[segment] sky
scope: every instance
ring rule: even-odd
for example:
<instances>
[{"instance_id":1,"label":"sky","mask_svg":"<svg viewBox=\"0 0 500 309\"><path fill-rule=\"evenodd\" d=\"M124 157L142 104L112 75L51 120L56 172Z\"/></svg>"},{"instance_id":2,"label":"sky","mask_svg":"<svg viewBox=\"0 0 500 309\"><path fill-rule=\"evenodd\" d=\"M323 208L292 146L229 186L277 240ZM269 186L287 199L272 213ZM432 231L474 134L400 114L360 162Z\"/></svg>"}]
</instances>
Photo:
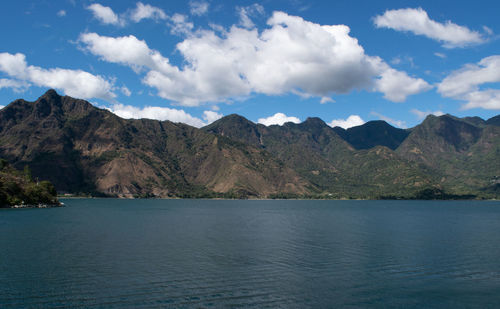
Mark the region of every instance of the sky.
<instances>
[{"instance_id":1,"label":"sky","mask_svg":"<svg viewBox=\"0 0 500 309\"><path fill-rule=\"evenodd\" d=\"M32 102L51 87L61 94L84 99L101 108L105 108L124 118L148 118L181 122L201 127L229 114L239 114L254 122L269 125L303 121L310 117L319 117L331 126L352 127L371 120L384 120L396 127L410 128L418 124L428 115L452 114L459 117L476 116L486 119L498 115L500 108L500 1L395 1L305 1L301 0L225 1L206 0L174 1L148 0L139 1L17 0L0 3L0 108L21 97Z\"/></svg>"}]
</instances>

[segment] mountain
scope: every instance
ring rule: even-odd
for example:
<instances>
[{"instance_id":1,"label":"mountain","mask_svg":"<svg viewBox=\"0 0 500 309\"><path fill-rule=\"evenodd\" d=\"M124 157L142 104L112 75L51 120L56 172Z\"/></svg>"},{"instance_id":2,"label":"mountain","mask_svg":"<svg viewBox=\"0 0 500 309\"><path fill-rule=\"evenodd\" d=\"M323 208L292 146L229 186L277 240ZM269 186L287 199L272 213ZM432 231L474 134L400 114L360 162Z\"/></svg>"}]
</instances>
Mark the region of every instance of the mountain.
<instances>
[{"instance_id":1,"label":"mountain","mask_svg":"<svg viewBox=\"0 0 500 309\"><path fill-rule=\"evenodd\" d=\"M179 197L274 198L278 197L327 198L470 198L500 198L500 129L498 116L486 121L478 117L459 118L449 115L429 116L420 124L408 130L397 129L382 121L373 121L351 129L332 128L319 118L309 118L304 122L267 126L256 124L238 115L228 115L201 129L178 123L145 119L135 120L123 119L106 110L97 108L85 101L58 95L54 90L50 90L33 103L18 99L0 110L0 157L7 159L18 170L29 164L34 177L52 182L60 193L86 194L125 197Z\"/></svg>"},{"instance_id":2,"label":"mountain","mask_svg":"<svg viewBox=\"0 0 500 309\"><path fill-rule=\"evenodd\" d=\"M301 124L287 123L282 126L265 126L253 123L240 116L230 115L219 120L204 128L208 132L224 136L243 143L248 143L266 150L289 166L293 168L304 178L314 185L316 193L339 197L367 198L385 195L409 196L428 186L432 187L436 181L425 169L419 168L416 164L399 157L394 151L387 147L378 145L369 149L358 150L341 137L338 133L319 118L309 118ZM370 125L366 128L388 128L377 121L374 127ZM374 136L384 136L384 134L370 133Z\"/></svg>"},{"instance_id":3,"label":"mountain","mask_svg":"<svg viewBox=\"0 0 500 309\"><path fill-rule=\"evenodd\" d=\"M500 115L498 115L496 116L491 118L486 121L486 124L494 126L500 126Z\"/></svg>"},{"instance_id":4,"label":"mountain","mask_svg":"<svg viewBox=\"0 0 500 309\"><path fill-rule=\"evenodd\" d=\"M473 194L479 191L490 191L495 189L500 172L500 126L490 125L495 121L472 121L468 118L460 119L447 114L439 117L430 115L419 125L414 128L409 135L396 151L402 157L426 167L441 177L439 183L451 192Z\"/></svg>"},{"instance_id":5,"label":"mountain","mask_svg":"<svg viewBox=\"0 0 500 309\"><path fill-rule=\"evenodd\" d=\"M404 141L409 134L409 130L400 129L396 128L381 120L376 121L370 121L362 125L349 128L346 130L342 128L338 127L333 128L334 131L356 149L369 149L378 146L384 146L394 150Z\"/></svg>"},{"instance_id":6,"label":"mountain","mask_svg":"<svg viewBox=\"0 0 500 309\"><path fill-rule=\"evenodd\" d=\"M143 119L139 120L126 120L118 117L108 111L96 108L86 101L59 96L54 90L50 90L34 102L14 101L0 111L0 155L12 162L15 167L20 168L27 164L31 167L34 176L52 181L60 192L100 194L114 196L153 196L160 197L177 196L186 197L207 196L264 197L282 192L305 193L308 182L263 150L219 136L213 135L184 124Z\"/></svg>"}]
</instances>

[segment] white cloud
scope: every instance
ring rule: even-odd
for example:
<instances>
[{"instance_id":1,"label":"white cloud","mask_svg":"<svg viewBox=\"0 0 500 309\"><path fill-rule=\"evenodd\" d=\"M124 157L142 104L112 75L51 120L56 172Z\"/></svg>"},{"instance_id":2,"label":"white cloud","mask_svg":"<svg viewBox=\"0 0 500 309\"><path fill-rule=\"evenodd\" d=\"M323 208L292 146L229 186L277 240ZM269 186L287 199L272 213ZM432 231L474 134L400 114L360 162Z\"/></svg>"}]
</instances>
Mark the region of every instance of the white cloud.
<instances>
[{"instance_id":1,"label":"white cloud","mask_svg":"<svg viewBox=\"0 0 500 309\"><path fill-rule=\"evenodd\" d=\"M404 72L387 67L381 74L379 79L377 79L375 87L377 91L384 93L384 98L394 102L403 102L406 100L407 96L430 90L433 87L423 80L424 79L410 77Z\"/></svg>"},{"instance_id":2,"label":"white cloud","mask_svg":"<svg viewBox=\"0 0 500 309\"><path fill-rule=\"evenodd\" d=\"M462 107L465 109L477 108L490 109L500 109L500 89L489 88L485 89L480 88L481 85L491 83L500 83L500 55L495 55L483 59L477 64L467 64L462 68L453 72L445 78L438 85L437 91L444 97L448 97L468 102Z\"/></svg>"},{"instance_id":3,"label":"white cloud","mask_svg":"<svg viewBox=\"0 0 500 309\"><path fill-rule=\"evenodd\" d=\"M35 66L28 66L25 59L25 55L20 53L14 54L4 53L0 53L0 70L11 77L15 78L20 82L31 83L38 86L54 88L63 90L68 95L83 99L92 98L100 98L105 100L112 101L116 95L112 91L113 86L111 82L101 76L97 76L81 70L72 70L57 68L45 69Z\"/></svg>"},{"instance_id":4,"label":"white cloud","mask_svg":"<svg viewBox=\"0 0 500 309\"><path fill-rule=\"evenodd\" d=\"M92 4L87 7L88 10L92 11L94 17L104 24L107 24L119 26L124 26L130 20L136 23L140 22L144 19L163 20L169 19L167 15L161 8L153 6L148 4L144 4L141 2L137 2L135 8L128 11L120 15L118 15L110 8L97 3Z\"/></svg>"},{"instance_id":5,"label":"white cloud","mask_svg":"<svg viewBox=\"0 0 500 309\"><path fill-rule=\"evenodd\" d=\"M128 97L129 96L131 95L131 91L125 86L122 86L120 89L123 94Z\"/></svg>"},{"instance_id":6,"label":"white cloud","mask_svg":"<svg viewBox=\"0 0 500 309\"><path fill-rule=\"evenodd\" d=\"M402 62L401 57L397 56L399 57L396 57L391 60L391 64L396 65L400 64Z\"/></svg>"},{"instance_id":7,"label":"white cloud","mask_svg":"<svg viewBox=\"0 0 500 309\"><path fill-rule=\"evenodd\" d=\"M196 127L202 127L222 117L224 115L209 111L204 111L204 117L205 121L191 115L183 110L163 107L159 107L147 106L143 108L139 108L134 106L119 104L115 104L105 109L107 109L120 117L127 119L139 119L143 118L159 120L161 121L168 120L174 122L181 122Z\"/></svg>"},{"instance_id":8,"label":"white cloud","mask_svg":"<svg viewBox=\"0 0 500 309\"><path fill-rule=\"evenodd\" d=\"M391 124L394 126L405 129L406 127L407 129L406 122L404 121L398 120L391 118L388 117L376 112L371 112L370 114L374 116L375 116L381 120L386 121L386 122Z\"/></svg>"},{"instance_id":9,"label":"white cloud","mask_svg":"<svg viewBox=\"0 0 500 309\"><path fill-rule=\"evenodd\" d=\"M255 25L251 19L252 16L263 15L264 13L264 8L262 5L255 3L255 4L245 7L237 7L236 9L240 19L239 21L239 25L245 28L250 29L254 28L256 26Z\"/></svg>"},{"instance_id":10,"label":"white cloud","mask_svg":"<svg viewBox=\"0 0 500 309\"><path fill-rule=\"evenodd\" d=\"M332 98L324 96L325 97L321 97L320 102L320 104L325 104L330 102L331 103L335 102L336 101L332 99Z\"/></svg>"},{"instance_id":11,"label":"white cloud","mask_svg":"<svg viewBox=\"0 0 500 309\"><path fill-rule=\"evenodd\" d=\"M203 118L206 122L206 124L209 124L223 117L223 114L215 112L216 111L204 111L203 114Z\"/></svg>"},{"instance_id":12,"label":"white cloud","mask_svg":"<svg viewBox=\"0 0 500 309\"><path fill-rule=\"evenodd\" d=\"M277 113L272 116L265 118L259 118L257 122L266 126L275 125L280 125L280 126L287 122L300 123L300 122L299 118L291 116L290 117L282 113Z\"/></svg>"},{"instance_id":13,"label":"white cloud","mask_svg":"<svg viewBox=\"0 0 500 309\"><path fill-rule=\"evenodd\" d=\"M207 13L208 12L209 4L208 2L204 1L190 1L189 3L190 9L190 13L193 15L197 16L201 16Z\"/></svg>"},{"instance_id":14,"label":"white cloud","mask_svg":"<svg viewBox=\"0 0 500 309\"><path fill-rule=\"evenodd\" d=\"M136 7L136 8L132 11L130 16L131 20L137 23L144 19L164 20L168 18L164 11L160 8L152 6L148 4L144 4L141 2L137 2Z\"/></svg>"},{"instance_id":15,"label":"white cloud","mask_svg":"<svg viewBox=\"0 0 500 309\"><path fill-rule=\"evenodd\" d=\"M80 35L79 41L86 44L86 50L90 51L92 54L100 56L101 59L110 62L123 64L129 66L137 72L144 68L146 68L167 74L176 69L169 64L169 60L165 58L157 51L149 49L146 43L132 35L117 38L101 36L95 33L85 33Z\"/></svg>"},{"instance_id":16,"label":"white cloud","mask_svg":"<svg viewBox=\"0 0 500 309\"><path fill-rule=\"evenodd\" d=\"M110 7L107 7L97 3L93 3L86 8L92 12L94 17L104 24L110 24L119 26L123 26L125 23L125 19L121 18L116 14L113 11Z\"/></svg>"},{"instance_id":17,"label":"white cloud","mask_svg":"<svg viewBox=\"0 0 500 309\"><path fill-rule=\"evenodd\" d=\"M384 15L379 15L374 18L375 25L379 28L388 28L400 31L408 31L418 35L423 35L427 37L443 43L443 47L447 48L464 47L470 45L484 43L486 40L479 32L473 31L464 26L457 25L449 21L442 23L437 22L429 18L428 13L421 8L414 9L410 7L405 9L391 10L385 11Z\"/></svg>"},{"instance_id":18,"label":"white cloud","mask_svg":"<svg viewBox=\"0 0 500 309\"><path fill-rule=\"evenodd\" d=\"M0 105L0 110L4 108L6 106Z\"/></svg>"},{"instance_id":19,"label":"white cloud","mask_svg":"<svg viewBox=\"0 0 500 309\"><path fill-rule=\"evenodd\" d=\"M22 81L15 80L2 78L1 80L0 78L0 89L5 88L10 88L15 92L21 92L28 88L29 87L29 83Z\"/></svg>"},{"instance_id":20,"label":"white cloud","mask_svg":"<svg viewBox=\"0 0 500 309\"><path fill-rule=\"evenodd\" d=\"M483 26L483 30L489 35L493 35L494 33L492 29L486 26Z\"/></svg>"},{"instance_id":21,"label":"white cloud","mask_svg":"<svg viewBox=\"0 0 500 309\"><path fill-rule=\"evenodd\" d=\"M491 83L500 82L500 55L495 55L483 59L477 64L467 64L462 68L453 72L444 79L438 86L438 91L446 97L453 97L462 95L479 89L479 85L486 83Z\"/></svg>"},{"instance_id":22,"label":"white cloud","mask_svg":"<svg viewBox=\"0 0 500 309\"><path fill-rule=\"evenodd\" d=\"M416 115L419 120L426 118L429 115L440 116L444 115L444 112L440 111L440 110L432 112L433 111L421 111L417 109L412 109L411 112Z\"/></svg>"},{"instance_id":23,"label":"white cloud","mask_svg":"<svg viewBox=\"0 0 500 309\"><path fill-rule=\"evenodd\" d=\"M60 10L57 12L57 16L62 17L66 16L66 11L64 10Z\"/></svg>"},{"instance_id":24,"label":"white cloud","mask_svg":"<svg viewBox=\"0 0 500 309\"><path fill-rule=\"evenodd\" d=\"M351 127L363 125L366 122L358 115L351 115L346 119L335 119L331 121L331 122L327 124L332 127L341 127L345 129L347 129Z\"/></svg>"},{"instance_id":25,"label":"white cloud","mask_svg":"<svg viewBox=\"0 0 500 309\"><path fill-rule=\"evenodd\" d=\"M24 54L18 53L14 54L6 53L0 53L0 71L2 71L10 76L15 77L19 79L25 79L27 76L26 70L27 66Z\"/></svg>"},{"instance_id":26,"label":"white cloud","mask_svg":"<svg viewBox=\"0 0 500 309\"><path fill-rule=\"evenodd\" d=\"M447 57L446 54L437 52L435 52L434 55L438 57L443 59Z\"/></svg>"},{"instance_id":27,"label":"white cloud","mask_svg":"<svg viewBox=\"0 0 500 309\"><path fill-rule=\"evenodd\" d=\"M176 13L168 19L170 19L171 32L172 34L183 35L189 35L192 31L194 27L193 23L188 21L188 17L185 15Z\"/></svg>"},{"instance_id":28,"label":"white cloud","mask_svg":"<svg viewBox=\"0 0 500 309\"><path fill-rule=\"evenodd\" d=\"M472 92L465 95L464 98L467 102L466 104L462 106L463 109L467 109L480 108L491 110L500 110L500 90L496 89L486 89L488 90L476 91Z\"/></svg>"},{"instance_id":29,"label":"white cloud","mask_svg":"<svg viewBox=\"0 0 500 309\"><path fill-rule=\"evenodd\" d=\"M145 42L131 35L117 38L101 36L94 33L81 34L80 41L88 51L106 61L127 65L139 73L143 68L148 71L142 82L157 89L159 96L186 106L195 106L205 102L220 102L249 95L253 92L268 95L278 95L286 93L293 93L308 97L314 96L325 98L337 93L347 93L355 89L359 90L382 91L389 100L404 101L406 96L430 89L429 85L421 79L410 77L406 73L394 70L380 58L366 55L356 39L349 35L350 29L345 25L324 26L306 21L300 17L292 16L282 12L276 12L267 20L268 27L260 32L255 29L247 29L232 25L228 31L221 33L210 30L199 30L192 33L193 25L187 22L185 15L175 15L170 19L181 27L179 31L189 35L177 45L177 51L182 55L185 64L181 67L170 64L168 58L162 56L160 52L149 48Z\"/></svg>"}]
</instances>

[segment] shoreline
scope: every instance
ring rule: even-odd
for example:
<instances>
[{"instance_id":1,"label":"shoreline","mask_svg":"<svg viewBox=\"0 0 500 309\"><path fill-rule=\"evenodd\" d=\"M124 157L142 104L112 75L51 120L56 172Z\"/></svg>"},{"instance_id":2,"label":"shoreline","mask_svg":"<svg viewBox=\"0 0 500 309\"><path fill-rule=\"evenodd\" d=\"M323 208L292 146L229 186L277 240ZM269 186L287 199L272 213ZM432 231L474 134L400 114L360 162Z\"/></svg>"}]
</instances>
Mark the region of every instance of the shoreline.
<instances>
[{"instance_id":1,"label":"shoreline","mask_svg":"<svg viewBox=\"0 0 500 309\"><path fill-rule=\"evenodd\" d=\"M50 208L63 207L65 206L64 203L60 202L57 204L46 204L42 203L36 204L27 204L15 205L7 207L3 207L6 209L15 209L34 208Z\"/></svg>"},{"instance_id":2,"label":"shoreline","mask_svg":"<svg viewBox=\"0 0 500 309\"><path fill-rule=\"evenodd\" d=\"M153 197L149 198L119 197L103 197L81 196L70 196L72 197L59 196L58 199L111 199L134 200L203 200L237 200L260 201L283 201L290 200L305 201L309 200L314 201L500 201L500 199L490 198L456 199L414 199L410 198L404 199L405 198L395 199L380 199L350 198L281 198L239 198L193 198L171 197Z\"/></svg>"}]
</instances>

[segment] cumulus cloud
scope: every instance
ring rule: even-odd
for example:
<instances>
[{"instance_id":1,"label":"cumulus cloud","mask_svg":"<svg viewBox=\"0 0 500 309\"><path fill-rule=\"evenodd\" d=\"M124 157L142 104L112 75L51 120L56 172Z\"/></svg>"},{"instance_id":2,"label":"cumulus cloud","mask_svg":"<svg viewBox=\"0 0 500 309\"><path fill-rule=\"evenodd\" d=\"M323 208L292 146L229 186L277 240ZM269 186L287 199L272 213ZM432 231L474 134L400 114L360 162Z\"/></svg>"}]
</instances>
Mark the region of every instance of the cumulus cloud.
<instances>
[{"instance_id":1,"label":"cumulus cloud","mask_svg":"<svg viewBox=\"0 0 500 309\"><path fill-rule=\"evenodd\" d=\"M486 89L488 90L478 91L472 92L466 95L464 98L467 102L466 104L462 106L463 109L467 109L480 108L492 110L500 110L500 90L494 89Z\"/></svg>"},{"instance_id":2,"label":"cumulus cloud","mask_svg":"<svg viewBox=\"0 0 500 309\"><path fill-rule=\"evenodd\" d=\"M280 125L280 126L287 122L300 123L300 119L296 117L290 116L288 116L282 113L278 113L266 118L260 118L258 119L258 123L266 126L275 125Z\"/></svg>"},{"instance_id":3,"label":"cumulus cloud","mask_svg":"<svg viewBox=\"0 0 500 309\"><path fill-rule=\"evenodd\" d=\"M500 55L496 55L484 58L477 64L467 64L462 68L453 72L445 78L438 85L437 91L444 97L448 97L468 102L463 107L464 109L479 108L495 110L500 108L500 89L491 88L481 89L480 86L484 84L500 82Z\"/></svg>"},{"instance_id":4,"label":"cumulus cloud","mask_svg":"<svg viewBox=\"0 0 500 309\"><path fill-rule=\"evenodd\" d=\"M60 10L57 12L57 16L62 17L66 16L66 11L64 10Z\"/></svg>"},{"instance_id":5,"label":"cumulus cloud","mask_svg":"<svg viewBox=\"0 0 500 309\"><path fill-rule=\"evenodd\" d=\"M351 115L346 119L335 119L331 121L331 122L327 124L332 127L340 127L346 129L350 128L351 127L363 125L366 122L358 115Z\"/></svg>"},{"instance_id":6,"label":"cumulus cloud","mask_svg":"<svg viewBox=\"0 0 500 309\"><path fill-rule=\"evenodd\" d=\"M0 89L5 88L10 88L15 92L21 92L28 88L29 87L29 83L22 81L15 80L2 78L1 80L0 78Z\"/></svg>"},{"instance_id":7,"label":"cumulus cloud","mask_svg":"<svg viewBox=\"0 0 500 309\"><path fill-rule=\"evenodd\" d=\"M394 126L405 129L406 127L407 129L406 123L405 121L397 120L386 116L376 112L371 112L370 114L380 119L381 120L386 121L386 122L391 124Z\"/></svg>"},{"instance_id":8,"label":"cumulus cloud","mask_svg":"<svg viewBox=\"0 0 500 309\"><path fill-rule=\"evenodd\" d=\"M191 115L183 110L164 107L147 106L143 108L140 108L133 106L121 104L115 104L105 109L107 109L120 117L128 119L143 119L141 118L153 119L163 121L168 120L174 122L181 122L196 127L202 127L222 117L222 114L219 114L212 111L205 111L203 116L205 121Z\"/></svg>"},{"instance_id":9,"label":"cumulus cloud","mask_svg":"<svg viewBox=\"0 0 500 309\"><path fill-rule=\"evenodd\" d=\"M0 105L0 110L4 108L6 106Z\"/></svg>"},{"instance_id":10,"label":"cumulus cloud","mask_svg":"<svg viewBox=\"0 0 500 309\"><path fill-rule=\"evenodd\" d=\"M209 124L223 117L223 114L215 112L216 111L204 111L203 114L203 118L206 122L206 124Z\"/></svg>"},{"instance_id":11,"label":"cumulus cloud","mask_svg":"<svg viewBox=\"0 0 500 309\"><path fill-rule=\"evenodd\" d=\"M421 111L417 109L412 109L411 112L416 115L419 120L423 119L429 115L440 116L444 115L444 112L440 111L440 110L432 112L433 111Z\"/></svg>"},{"instance_id":12,"label":"cumulus cloud","mask_svg":"<svg viewBox=\"0 0 500 309\"><path fill-rule=\"evenodd\" d=\"M141 69L148 71L142 80L145 84L157 89L158 96L186 106L195 106L205 102L219 102L246 96L252 93L275 95L290 93L327 98L334 94L345 93L356 90L382 91L387 99L399 102L404 101L408 96L430 89L429 85L423 80L393 69L380 58L366 55L356 39L349 35L350 29L344 25L324 26L306 21L300 17L292 16L282 12L276 12L267 20L268 27L261 31L234 26L222 33L211 30L200 30L192 32L193 25L187 22L185 16L179 14L175 20L187 35L185 39L177 45L177 51L182 55L185 64L181 67L170 64L168 58L162 56L160 52L149 48L146 43L132 35L121 37L107 37L92 33L83 33L79 39L85 49L104 60L129 66L139 73Z\"/></svg>"},{"instance_id":13,"label":"cumulus cloud","mask_svg":"<svg viewBox=\"0 0 500 309\"><path fill-rule=\"evenodd\" d=\"M49 87L63 90L65 94L76 97L85 99L90 98L100 98L105 100L112 101L116 96L112 90L113 86L111 82L101 76L91 74L81 70L71 70L58 68L46 69L32 65L28 66L24 54L19 53L15 54L5 53L0 53L0 70L11 77L17 79L19 82L30 83L43 87Z\"/></svg>"},{"instance_id":14,"label":"cumulus cloud","mask_svg":"<svg viewBox=\"0 0 500 309\"><path fill-rule=\"evenodd\" d=\"M201 16L207 13L209 8L209 3L205 1L190 1L189 3L190 9L190 13L193 15L197 16Z\"/></svg>"},{"instance_id":15,"label":"cumulus cloud","mask_svg":"<svg viewBox=\"0 0 500 309\"><path fill-rule=\"evenodd\" d=\"M167 16L164 11L160 8L152 6L148 4L144 4L141 2L137 2L136 7L131 13L130 16L131 20L137 23L144 19L148 19L161 20L167 19Z\"/></svg>"},{"instance_id":16,"label":"cumulus cloud","mask_svg":"<svg viewBox=\"0 0 500 309\"><path fill-rule=\"evenodd\" d=\"M168 74L175 68L170 65L168 59L163 57L158 51L151 50L144 41L138 39L132 35L116 38L112 37L100 36L95 33L85 33L80 35L79 41L85 44L85 48L93 54L98 56L104 61L123 64L129 66L137 72L144 68Z\"/></svg>"},{"instance_id":17,"label":"cumulus cloud","mask_svg":"<svg viewBox=\"0 0 500 309\"><path fill-rule=\"evenodd\" d=\"M374 24L379 28L389 28L398 31L406 31L411 32L417 35L422 35L443 43L443 47L448 48L464 47L470 45L484 43L486 40L479 32L473 31L464 26L458 25L449 21L442 23L430 19L426 11L421 8L405 8L407 9L387 10L383 15L379 15L374 18Z\"/></svg>"},{"instance_id":18,"label":"cumulus cloud","mask_svg":"<svg viewBox=\"0 0 500 309\"><path fill-rule=\"evenodd\" d=\"M104 24L109 24L113 25L122 26L125 24L125 19L121 18L116 14L114 12L110 7L107 7L97 3L93 3L86 8L92 12L94 17Z\"/></svg>"},{"instance_id":19,"label":"cumulus cloud","mask_svg":"<svg viewBox=\"0 0 500 309\"><path fill-rule=\"evenodd\" d=\"M384 98L394 102L403 102L406 100L407 96L430 90L433 87L423 80L424 79L410 77L407 73L387 67L381 74L379 79L376 80L376 89L384 94Z\"/></svg>"}]
</instances>

